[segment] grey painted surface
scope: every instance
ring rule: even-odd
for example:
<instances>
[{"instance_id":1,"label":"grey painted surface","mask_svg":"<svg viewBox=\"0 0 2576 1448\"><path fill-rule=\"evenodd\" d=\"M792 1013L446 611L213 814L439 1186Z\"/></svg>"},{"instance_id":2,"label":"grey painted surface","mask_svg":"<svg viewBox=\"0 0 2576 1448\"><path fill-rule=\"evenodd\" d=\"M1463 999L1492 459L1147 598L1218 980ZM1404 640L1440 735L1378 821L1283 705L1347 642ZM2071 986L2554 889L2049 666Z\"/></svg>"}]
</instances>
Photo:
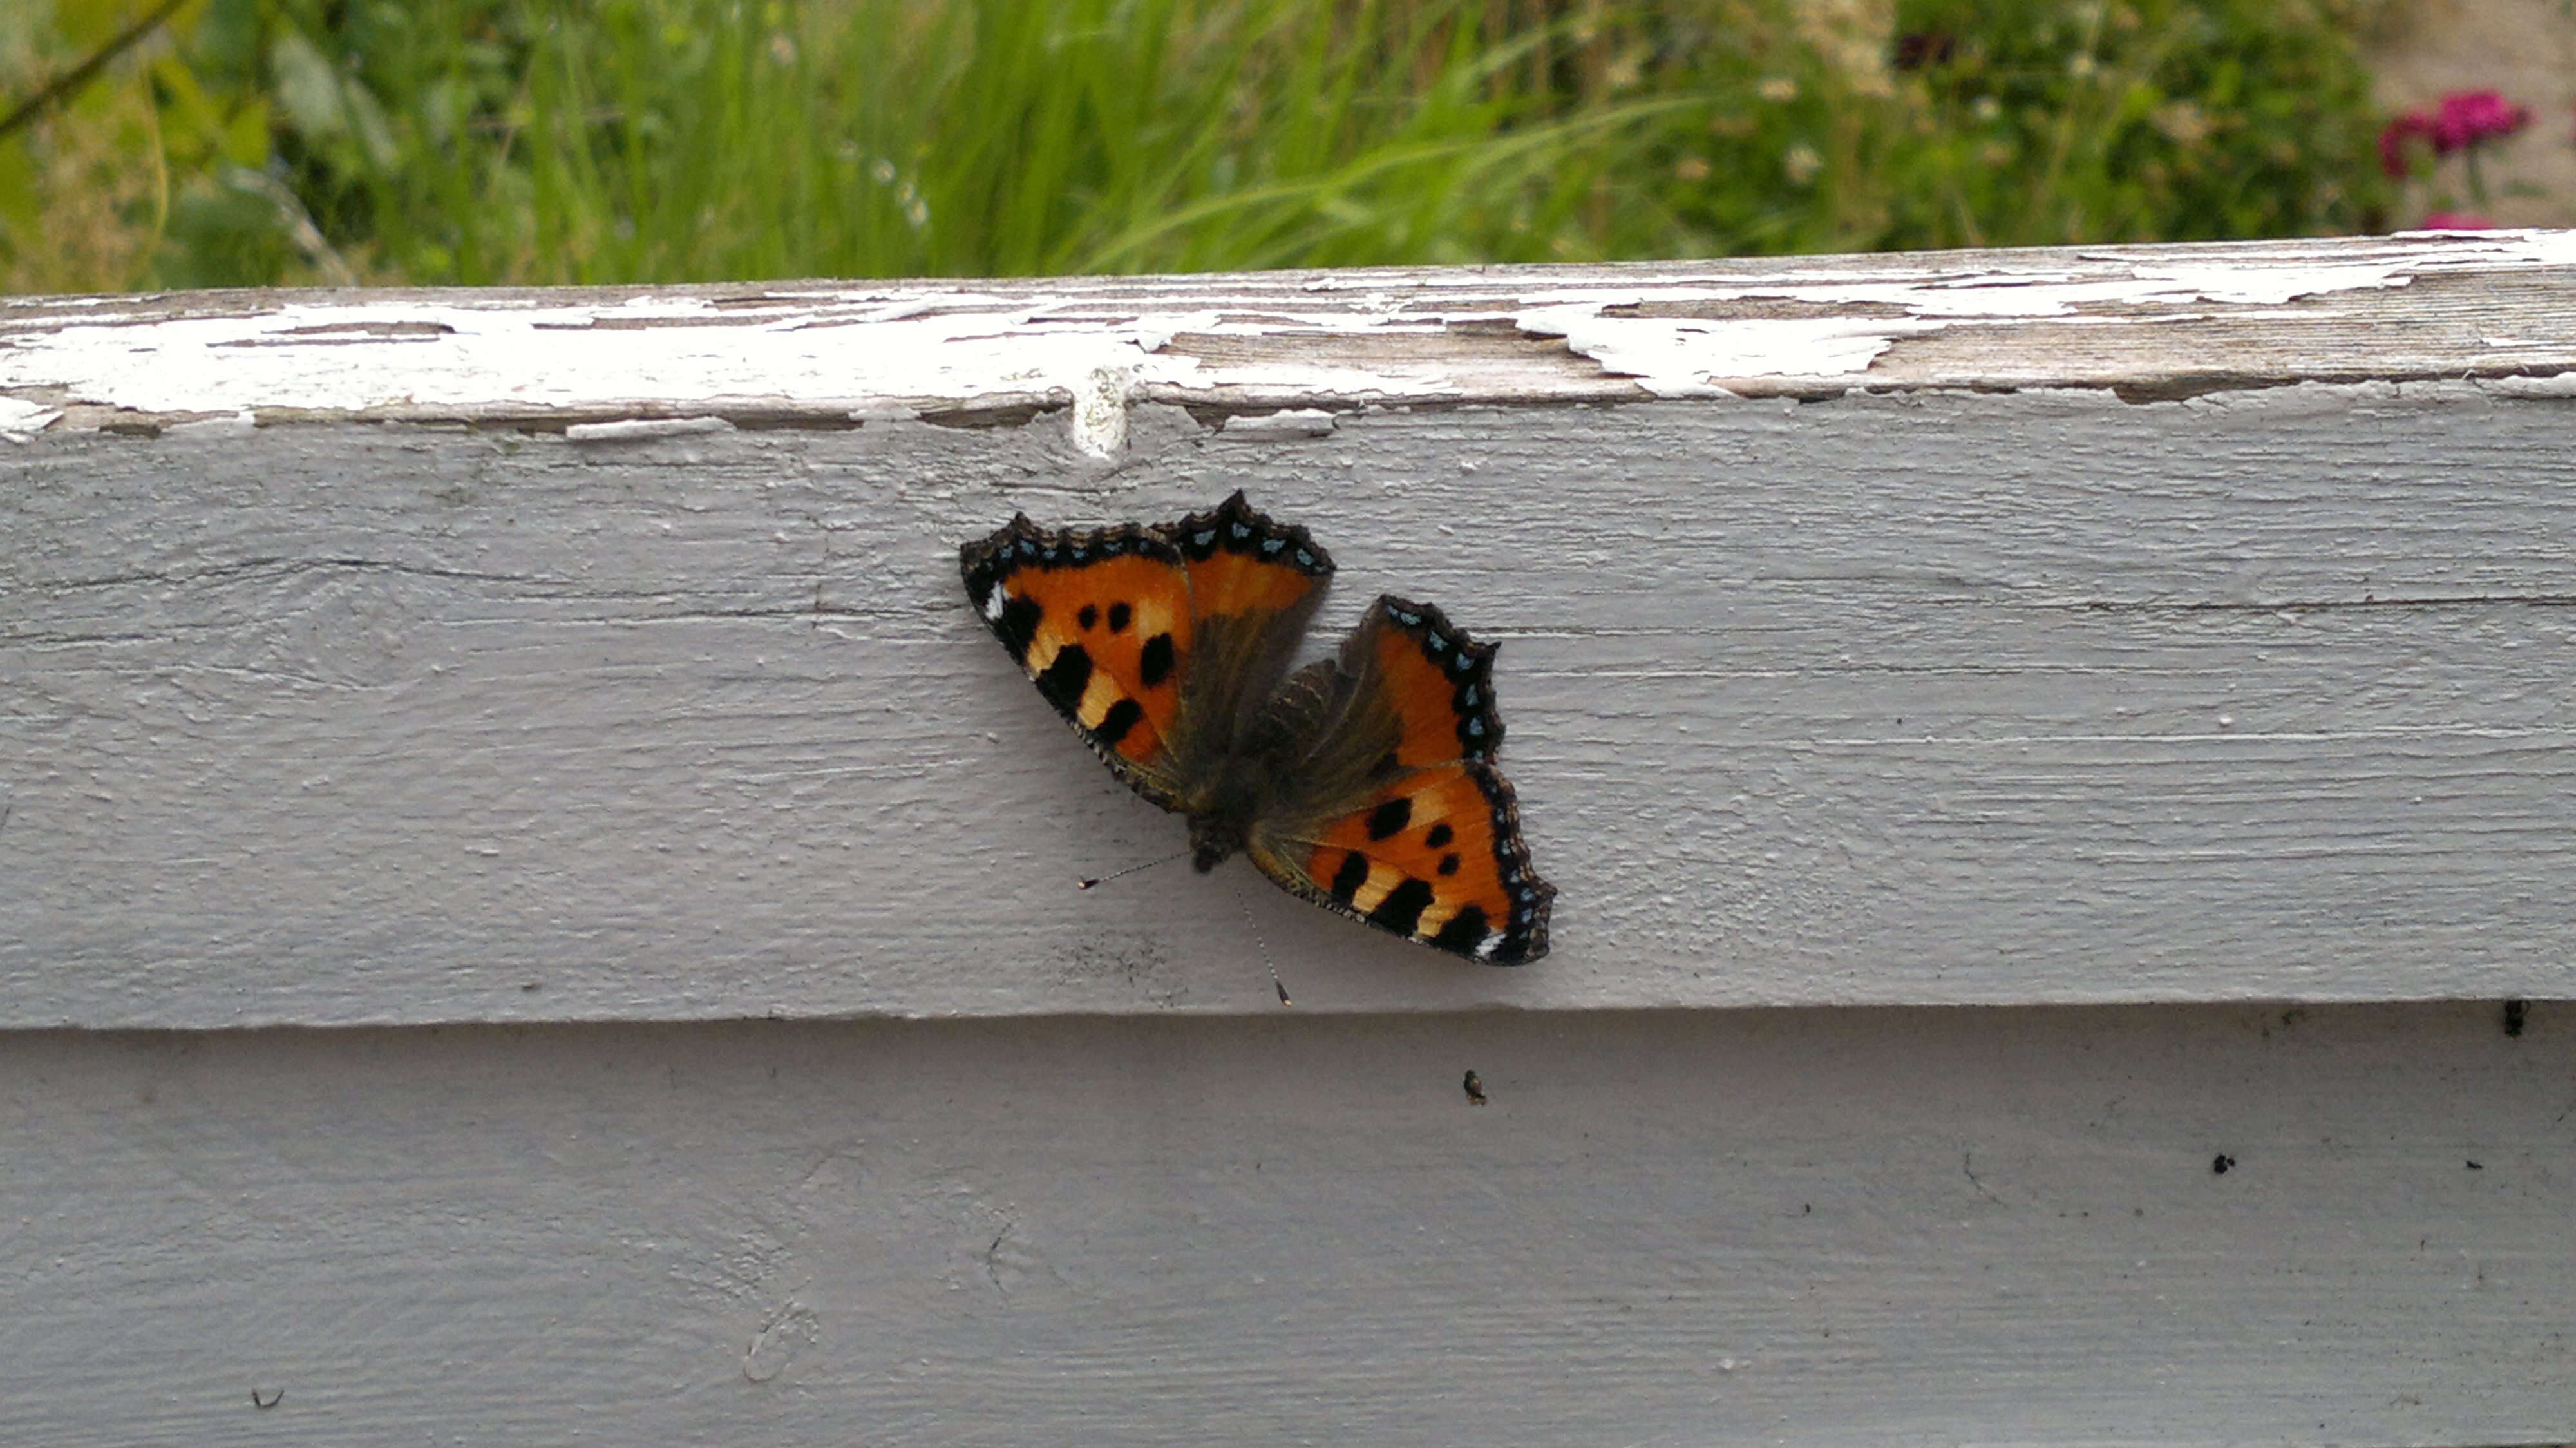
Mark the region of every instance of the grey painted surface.
<instances>
[{"instance_id":1,"label":"grey painted surface","mask_svg":"<svg viewBox=\"0 0 2576 1448\"><path fill-rule=\"evenodd\" d=\"M2576 1422L2567 1007L2542 999L2508 1037L2495 1003L2341 1006L2316 1002L2576 994L2569 725L2575 237L2550 234L1597 268L517 293L220 294L0 303L0 1022L2 1422L20 1442L1624 1441L2529 1444ZM1469 968L1325 916L1248 876L1166 869L1081 895L1071 881L1176 849L1182 830L1108 781L964 610L953 550L1020 509L1061 522L1167 518L1237 488L1321 536L1343 565L1324 633L1392 589L1498 639L1506 763L1558 902L1555 955L1520 972ZM1847 1011L1830 1005L2248 1000L2286 1003Z\"/></svg>"},{"instance_id":2,"label":"grey painted surface","mask_svg":"<svg viewBox=\"0 0 2576 1448\"><path fill-rule=\"evenodd\" d=\"M1058 418L975 430L906 422L601 443L374 423L142 437L47 433L5 454L9 628L0 655L7 803L0 853L14 927L0 942L0 1018L22 1026L1248 1010L1267 1001L1266 947L1307 1006L1343 1009L2576 995L2570 639L2576 500L2564 402L2425 385L2295 388L2148 405L2077 392L1381 412L1314 438L1209 430L1176 409L1140 409L1115 470L1081 457ZM1519 973L1471 969L1304 907L1237 866L1203 880L1178 865L1083 895L1070 882L1179 848L1181 827L1110 782L968 615L952 552L1020 507L1050 519L1166 518L1237 488L1319 535L1343 565L1328 634L1382 589L1431 600L1503 647L1497 680L1533 852L1561 894L1552 958Z\"/></svg>"},{"instance_id":3,"label":"grey painted surface","mask_svg":"<svg viewBox=\"0 0 2576 1448\"><path fill-rule=\"evenodd\" d=\"M2486 1005L1356 1016L18 1036L0 1039L10 1277L0 1318L0 1413L14 1441L47 1444L1244 1442L2498 1444L2563 1438L2576 1411L2576 1254L2568 1251L2576 1076L2567 1009L2537 1006L2515 1039Z\"/></svg>"}]
</instances>

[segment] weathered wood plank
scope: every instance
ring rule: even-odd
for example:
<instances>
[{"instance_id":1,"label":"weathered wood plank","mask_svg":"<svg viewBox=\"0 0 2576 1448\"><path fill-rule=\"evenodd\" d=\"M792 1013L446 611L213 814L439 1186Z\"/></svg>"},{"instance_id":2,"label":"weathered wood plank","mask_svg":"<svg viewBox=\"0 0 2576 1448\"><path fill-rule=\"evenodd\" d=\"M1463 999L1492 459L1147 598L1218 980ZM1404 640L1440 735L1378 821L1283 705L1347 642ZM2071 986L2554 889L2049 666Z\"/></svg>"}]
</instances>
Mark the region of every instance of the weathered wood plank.
<instances>
[{"instance_id":1,"label":"weathered wood plank","mask_svg":"<svg viewBox=\"0 0 2576 1448\"><path fill-rule=\"evenodd\" d=\"M1266 947L1307 1005L1334 1009L2576 996L2570 641L2576 502L2557 367L2576 367L2576 267L2548 235L2111 251L1635 268L998 284L982 302L934 287L629 294L250 296L18 304L0 382L53 424L0 451L0 1025L201 1025L1267 1009ZM1506 751L1541 867L1562 889L1552 958L1518 974L1463 968L1316 913L1233 869L1072 893L1072 879L1168 852L1180 829L1099 774L962 607L953 549L1019 509L1064 521L1170 517L1237 488L1319 534L1344 565L1328 631L1382 588L1434 600L1502 652ZM1657 286L1676 307L1921 324L1846 373L1693 374L1808 398L1666 397L1562 348L1538 362L1523 322L1581 305L1613 333ZM1392 335L1438 352L1437 374L1333 370ZM1242 409L1287 399L1319 411L1263 424Z\"/></svg>"},{"instance_id":2,"label":"weathered wood plank","mask_svg":"<svg viewBox=\"0 0 2576 1448\"><path fill-rule=\"evenodd\" d=\"M0 1177L16 1285L0 1324L0 1416L28 1443L338 1443L422 1440L870 1443L1315 1441L2525 1445L2565 1436L2575 1374L2567 1222L2576 1097L2564 1010L2541 1006L2508 1038L2491 1006L1361 1016L1357 1017L13 1036L0 1054L11 1169Z\"/></svg>"},{"instance_id":3,"label":"weathered wood plank","mask_svg":"<svg viewBox=\"0 0 2576 1448\"><path fill-rule=\"evenodd\" d=\"M1239 275L876 283L812 282L617 289L248 292L0 301L0 390L28 409L8 429L58 408L72 425L143 427L246 411L266 422L362 418L563 428L603 420L721 416L750 426L847 425L852 419L914 413L966 422L1072 406L1086 447L1114 450L1124 403L1163 402L1234 412L1398 402L1612 402L1718 393L1831 397L1855 386L1877 390L2071 386L2115 389L2133 399L2180 397L2290 382L2550 377L2576 366L2576 326L2564 304L2576 233L2484 232L2200 245L1975 251L1571 267L1400 268Z\"/></svg>"}]
</instances>

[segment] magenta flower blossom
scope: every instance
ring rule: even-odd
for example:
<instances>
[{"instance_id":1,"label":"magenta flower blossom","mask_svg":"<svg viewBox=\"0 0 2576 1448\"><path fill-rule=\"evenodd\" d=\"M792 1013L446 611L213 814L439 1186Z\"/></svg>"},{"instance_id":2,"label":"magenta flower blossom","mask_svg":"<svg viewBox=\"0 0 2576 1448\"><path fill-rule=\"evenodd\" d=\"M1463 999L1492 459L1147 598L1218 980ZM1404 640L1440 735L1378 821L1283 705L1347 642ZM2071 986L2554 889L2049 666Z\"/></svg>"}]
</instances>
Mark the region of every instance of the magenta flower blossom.
<instances>
[{"instance_id":1,"label":"magenta flower blossom","mask_svg":"<svg viewBox=\"0 0 2576 1448\"><path fill-rule=\"evenodd\" d=\"M2384 172L2393 179L2404 180L2411 170L2411 142L2421 137L2437 158L2466 152L2473 186L2477 190L2477 150L2486 142L2514 134L2528 125L2532 115L2528 108L2506 100L2498 91L2488 89L2445 93L2434 109L2414 108L2399 115L2383 129L2377 141Z\"/></svg>"},{"instance_id":2,"label":"magenta flower blossom","mask_svg":"<svg viewBox=\"0 0 2576 1448\"><path fill-rule=\"evenodd\" d=\"M2420 109L2405 112L2389 123L2380 134L2378 144L2384 172L2393 179L2403 179L2410 170L2405 143L2412 137L2421 136L2432 139L2436 129L2432 116Z\"/></svg>"},{"instance_id":3,"label":"magenta flower blossom","mask_svg":"<svg viewBox=\"0 0 2576 1448\"><path fill-rule=\"evenodd\" d=\"M2418 225L2418 230L2474 230L2493 229L2497 223L2483 215L2467 212L2439 211L2426 215Z\"/></svg>"},{"instance_id":4,"label":"magenta flower blossom","mask_svg":"<svg viewBox=\"0 0 2576 1448\"><path fill-rule=\"evenodd\" d=\"M2447 154L2492 138L2508 136L2524 128L2532 118L2528 108L2507 101L2498 91L2490 90L2450 92L2440 98L2438 115L2433 119L2432 136L2437 154Z\"/></svg>"}]
</instances>

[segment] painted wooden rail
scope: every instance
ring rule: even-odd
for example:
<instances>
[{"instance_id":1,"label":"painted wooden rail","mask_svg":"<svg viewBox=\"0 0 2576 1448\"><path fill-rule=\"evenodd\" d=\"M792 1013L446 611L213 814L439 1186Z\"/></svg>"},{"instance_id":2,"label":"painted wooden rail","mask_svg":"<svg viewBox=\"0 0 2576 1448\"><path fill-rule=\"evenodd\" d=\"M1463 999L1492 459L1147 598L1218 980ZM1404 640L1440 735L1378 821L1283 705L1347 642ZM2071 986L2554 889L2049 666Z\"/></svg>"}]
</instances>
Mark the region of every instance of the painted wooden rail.
<instances>
[{"instance_id":1,"label":"painted wooden rail","mask_svg":"<svg viewBox=\"0 0 2576 1448\"><path fill-rule=\"evenodd\" d=\"M17 926L0 945L0 1022L104 1026L1247 1010L1269 997L1257 938L1320 1009L2576 996L2575 710L2576 476L2561 369L2576 366L2576 240L2520 234L2248 246L1456 272L544 293L307 293L19 302L0 317L8 417L1 857ZM1107 781L976 626L956 580L955 547L1023 509L1048 520L1166 519L1237 489L1317 534L1342 562L1328 633L1381 589L1429 599L1502 649L1497 682L1533 850L1562 893L1546 970L1477 972L1348 927L1233 869L1072 894L1071 881L1177 849L1178 825Z\"/></svg>"},{"instance_id":2,"label":"painted wooden rail","mask_svg":"<svg viewBox=\"0 0 2576 1448\"><path fill-rule=\"evenodd\" d=\"M2528 1444L2576 1438L2576 1062L2566 1001L2576 997L2576 233L2480 233L2280 243L1550 268L515 292L221 293L0 301L0 1221L19 1269L0 1305L0 1418L20 1441L1460 1441ZM1169 519L1239 488L1334 551L1333 636L1380 590L1431 600L1500 651L1503 758L1556 903L1553 955L1518 971L1468 966L1327 916L1233 866L1072 883L1181 848L1182 830L1096 766L967 611L955 549L1020 511L1061 523Z\"/></svg>"}]
</instances>

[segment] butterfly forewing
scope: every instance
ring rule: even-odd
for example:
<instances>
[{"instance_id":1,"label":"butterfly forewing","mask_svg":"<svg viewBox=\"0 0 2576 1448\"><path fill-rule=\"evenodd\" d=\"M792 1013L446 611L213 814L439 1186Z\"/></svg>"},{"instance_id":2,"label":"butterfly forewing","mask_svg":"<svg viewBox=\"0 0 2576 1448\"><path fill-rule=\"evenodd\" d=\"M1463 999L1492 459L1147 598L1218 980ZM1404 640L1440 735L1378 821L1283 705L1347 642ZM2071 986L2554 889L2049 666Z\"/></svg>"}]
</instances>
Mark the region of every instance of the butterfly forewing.
<instances>
[{"instance_id":1,"label":"butterfly forewing","mask_svg":"<svg viewBox=\"0 0 2576 1448\"><path fill-rule=\"evenodd\" d=\"M1121 778L1167 809L1179 798L1167 742L1177 708L1191 617L1186 567L1177 549L1154 531L1132 526L1092 531L1043 531L1023 516L985 540L965 546L960 558L971 603L1044 694Z\"/></svg>"}]
</instances>

